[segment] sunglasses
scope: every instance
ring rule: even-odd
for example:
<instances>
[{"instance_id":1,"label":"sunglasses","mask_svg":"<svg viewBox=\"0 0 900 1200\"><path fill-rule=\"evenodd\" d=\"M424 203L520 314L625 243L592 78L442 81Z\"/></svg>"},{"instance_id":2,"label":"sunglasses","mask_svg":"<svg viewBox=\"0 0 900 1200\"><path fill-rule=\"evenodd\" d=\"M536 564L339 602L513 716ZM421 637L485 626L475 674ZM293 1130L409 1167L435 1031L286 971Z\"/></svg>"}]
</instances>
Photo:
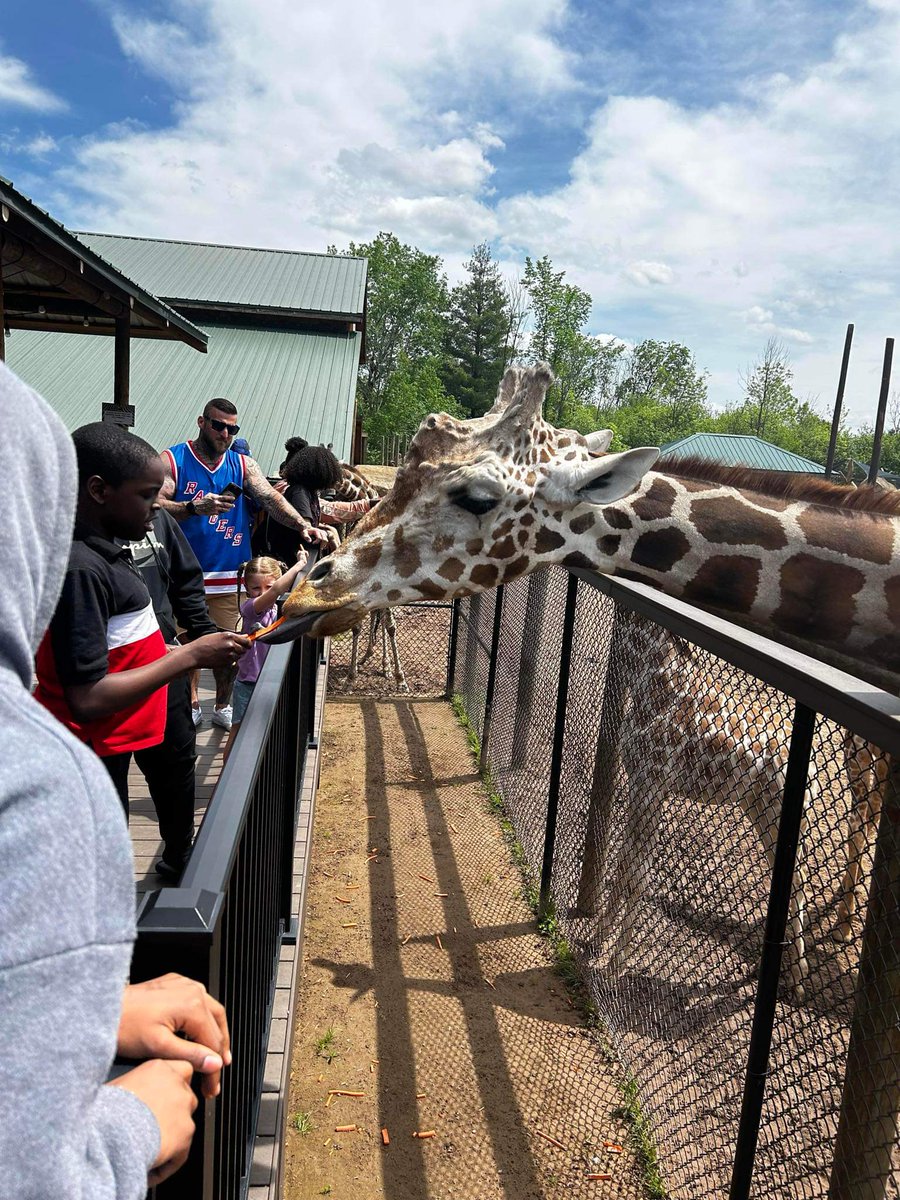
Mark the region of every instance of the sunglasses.
<instances>
[{"instance_id":1,"label":"sunglasses","mask_svg":"<svg viewBox=\"0 0 900 1200\"><path fill-rule=\"evenodd\" d=\"M226 432L232 436L237 435L241 427L236 424L230 424L219 419L211 418L203 418L219 433Z\"/></svg>"}]
</instances>

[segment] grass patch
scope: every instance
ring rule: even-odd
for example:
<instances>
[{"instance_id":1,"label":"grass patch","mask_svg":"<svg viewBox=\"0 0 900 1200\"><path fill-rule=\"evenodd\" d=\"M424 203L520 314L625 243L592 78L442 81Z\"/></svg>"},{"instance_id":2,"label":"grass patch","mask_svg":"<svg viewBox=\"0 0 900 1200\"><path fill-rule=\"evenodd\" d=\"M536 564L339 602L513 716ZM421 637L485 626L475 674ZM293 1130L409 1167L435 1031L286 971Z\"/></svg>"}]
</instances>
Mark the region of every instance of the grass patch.
<instances>
[{"instance_id":1,"label":"grass patch","mask_svg":"<svg viewBox=\"0 0 900 1200\"><path fill-rule=\"evenodd\" d=\"M307 1134L313 1130L312 1118L310 1112L299 1111L292 1116L290 1120L291 1127L297 1132L301 1134Z\"/></svg>"},{"instance_id":2,"label":"grass patch","mask_svg":"<svg viewBox=\"0 0 900 1200\"><path fill-rule=\"evenodd\" d=\"M562 932L551 900L546 913L540 913L538 880L516 835L502 798L489 769L480 766L480 738L470 720L462 697L455 693L451 700L453 710L465 734L469 748L478 767L490 811L497 817L510 854L522 877L521 895L535 916L539 932L547 939L555 970L566 988L570 1000L583 1019L585 1026L595 1034L601 1055L605 1061L615 1064L625 1077L622 1085L623 1105L613 1113L629 1125L629 1141L642 1174L642 1180L648 1200L668 1200L661 1176L650 1124L640 1105L637 1082L618 1060L600 1020L599 1014L584 985L580 970L569 945Z\"/></svg>"},{"instance_id":3,"label":"grass patch","mask_svg":"<svg viewBox=\"0 0 900 1200\"><path fill-rule=\"evenodd\" d=\"M330 1064L339 1056L339 1052L336 1047L335 1042L335 1033L333 1028L329 1027L314 1043L315 1054L324 1059Z\"/></svg>"}]
</instances>

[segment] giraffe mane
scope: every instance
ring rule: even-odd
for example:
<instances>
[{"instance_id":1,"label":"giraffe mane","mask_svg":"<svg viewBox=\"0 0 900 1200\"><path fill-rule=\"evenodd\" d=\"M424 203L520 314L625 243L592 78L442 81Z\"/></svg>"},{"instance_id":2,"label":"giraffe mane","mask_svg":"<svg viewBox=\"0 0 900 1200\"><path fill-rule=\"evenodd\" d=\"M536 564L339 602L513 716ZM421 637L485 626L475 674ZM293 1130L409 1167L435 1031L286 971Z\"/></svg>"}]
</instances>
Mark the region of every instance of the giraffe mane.
<instances>
[{"instance_id":1,"label":"giraffe mane","mask_svg":"<svg viewBox=\"0 0 900 1200\"><path fill-rule=\"evenodd\" d=\"M791 500L801 500L850 511L887 515L900 515L900 490L885 491L871 486L854 487L834 483L817 477L714 463L697 456L660 458L654 469L656 473L711 483L717 483L727 487L757 492L770 497Z\"/></svg>"}]
</instances>

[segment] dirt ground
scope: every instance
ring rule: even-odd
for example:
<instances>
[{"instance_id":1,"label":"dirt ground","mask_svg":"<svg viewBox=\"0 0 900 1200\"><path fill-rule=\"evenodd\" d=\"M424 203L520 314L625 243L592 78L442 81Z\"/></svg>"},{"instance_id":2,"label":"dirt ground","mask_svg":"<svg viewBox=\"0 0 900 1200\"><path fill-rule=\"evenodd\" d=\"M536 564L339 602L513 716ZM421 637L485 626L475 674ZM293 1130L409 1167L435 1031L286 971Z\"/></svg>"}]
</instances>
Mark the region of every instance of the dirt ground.
<instances>
[{"instance_id":1,"label":"dirt ground","mask_svg":"<svg viewBox=\"0 0 900 1200\"><path fill-rule=\"evenodd\" d=\"M641 1197L643 1191L622 1118L620 1081L595 1036L583 1029L521 895L522 882L483 792L462 732L445 700L329 699L308 898L302 983L294 1038L285 1195L292 1200L329 1195L339 1200L443 1200L447 1198L527 1200L560 1197ZM588 1178L591 1173L612 1175L610 1180ZM618 1155L604 1141L625 1147Z\"/></svg>"}]
</instances>

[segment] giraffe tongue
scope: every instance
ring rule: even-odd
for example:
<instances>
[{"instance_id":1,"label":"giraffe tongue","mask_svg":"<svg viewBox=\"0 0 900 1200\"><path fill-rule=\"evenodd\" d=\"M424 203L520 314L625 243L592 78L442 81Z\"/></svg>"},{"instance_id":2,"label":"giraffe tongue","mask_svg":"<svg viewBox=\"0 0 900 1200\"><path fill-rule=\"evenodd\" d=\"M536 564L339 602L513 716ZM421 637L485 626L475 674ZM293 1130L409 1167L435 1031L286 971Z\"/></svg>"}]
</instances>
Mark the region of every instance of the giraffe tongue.
<instances>
[{"instance_id":1,"label":"giraffe tongue","mask_svg":"<svg viewBox=\"0 0 900 1200\"><path fill-rule=\"evenodd\" d=\"M298 617L283 616L266 628L253 635L253 640L265 644L279 644L295 640L303 635L321 613L312 613Z\"/></svg>"}]
</instances>

